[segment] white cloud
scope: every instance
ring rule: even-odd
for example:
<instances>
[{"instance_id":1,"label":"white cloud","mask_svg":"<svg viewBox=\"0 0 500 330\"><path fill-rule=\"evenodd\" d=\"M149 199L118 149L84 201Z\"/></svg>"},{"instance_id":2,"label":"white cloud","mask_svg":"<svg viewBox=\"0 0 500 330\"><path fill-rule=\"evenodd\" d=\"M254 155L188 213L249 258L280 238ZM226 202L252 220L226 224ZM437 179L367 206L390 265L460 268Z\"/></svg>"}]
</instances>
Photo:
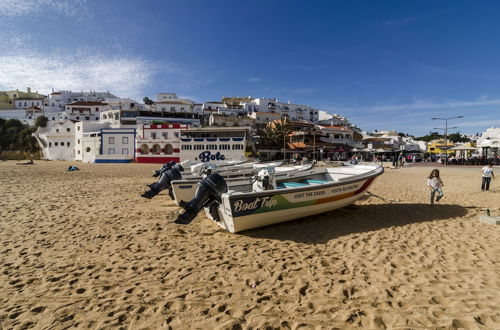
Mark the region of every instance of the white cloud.
<instances>
[{"instance_id":1,"label":"white cloud","mask_svg":"<svg viewBox=\"0 0 500 330\"><path fill-rule=\"evenodd\" d=\"M259 82L260 80L260 78L258 77L250 77L249 80L251 82Z\"/></svg>"},{"instance_id":2,"label":"white cloud","mask_svg":"<svg viewBox=\"0 0 500 330\"><path fill-rule=\"evenodd\" d=\"M160 71L159 66L140 58L119 55L111 56L92 52L88 50L71 51L73 52L57 51L50 54L38 52L28 52L5 55L0 55L0 90L31 87L43 93L49 92L53 89L88 90L92 89L99 90L108 90L120 96L140 97L141 93L150 82L154 74Z\"/></svg>"},{"instance_id":3,"label":"white cloud","mask_svg":"<svg viewBox=\"0 0 500 330\"><path fill-rule=\"evenodd\" d=\"M0 0L0 16L12 16L35 15L41 15L49 12L52 13L56 13L61 15L72 16L87 14L86 0L70 0L72 1L64 0Z\"/></svg>"}]
</instances>

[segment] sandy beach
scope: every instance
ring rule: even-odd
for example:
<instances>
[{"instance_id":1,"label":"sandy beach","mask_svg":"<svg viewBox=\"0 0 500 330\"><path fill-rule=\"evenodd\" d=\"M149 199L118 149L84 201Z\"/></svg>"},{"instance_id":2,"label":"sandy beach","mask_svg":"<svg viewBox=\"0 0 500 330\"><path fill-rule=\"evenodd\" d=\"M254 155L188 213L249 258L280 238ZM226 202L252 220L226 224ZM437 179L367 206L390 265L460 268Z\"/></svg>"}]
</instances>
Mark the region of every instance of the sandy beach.
<instances>
[{"instance_id":1,"label":"sandy beach","mask_svg":"<svg viewBox=\"0 0 500 330\"><path fill-rule=\"evenodd\" d=\"M268 327L289 329L348 328L432 329L437 328L500 329L500 227L480 222L478 217L487 208L500 215L500 178L493 180L491 192L480 192L481 175L479 168L441 167L445 196L436 206L429 206L426 179L431 167L413 167L388 170L368 189L371 194L354 205L326 214L237 234L227 233L201 214L190 226L179 226L172 223L178 210L164 193L149 201L140 197L147 183L154 182L150 172L160 166L147 164L90 164L38 161L32 166L17 166L15 161L0 162L0 329L24 329L103 328L146 329L170 328L231 329L260 329ZM70 164L79 166L80 171L65 172Z\"/></svg>"}]
</instances>

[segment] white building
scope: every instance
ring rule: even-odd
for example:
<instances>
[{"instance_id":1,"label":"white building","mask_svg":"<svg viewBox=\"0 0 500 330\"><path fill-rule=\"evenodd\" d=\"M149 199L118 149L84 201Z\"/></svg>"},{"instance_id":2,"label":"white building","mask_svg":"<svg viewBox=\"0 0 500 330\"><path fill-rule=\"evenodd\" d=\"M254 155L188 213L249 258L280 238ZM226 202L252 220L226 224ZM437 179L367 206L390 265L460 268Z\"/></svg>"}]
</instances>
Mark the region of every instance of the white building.
<instances>
[{"instance_id":1,"label":"white building","mask_svg":"<svg viewBox=\"0 0 500 330\"><path fill-rule=\"evenodd\" d=\"M93 163L125 163L133 161L135 154L135 128L112 128L105 124L99 123L77 122L75 125L76 132L75 136L76 140L75 155L76 160Z\"/></svg>"},{"instance_id":2,"label":"white building","mask_svg":"<svg viewBox=\"0 0 500 330\"><path fill-rule=\"evenodd\" d=\"M75 158L75 122L70 120L64 120L66 121L55 123L54 125L45 127L39 127L37 131L33 135L37 140L42 150L43 158L47 160L56 160L73 161Z\"/></svg>"},{"instance_id":3,"label":"white building","mask_svg":"<svg viewBox=\"0 0 500 330\"><path fill-rule=\"evenodd\" d=\"M194 102L189 99L178 98L176 93L158 93L156 97L157 99L155 106L157 112L177 114L193 114L193 108Z\"/></svg>"},{"instance_id":4,"label":"white building","mask_svg":"<svg viewBox=\"0 0 500 330\"><path fill-rule=\"evenodd\" d=\"M16 98L14 102L16 110L17 109L27 109L31 108L36 107L41 109L43 106L43 99L41 98Z\"/></svg>"},{"instance_id":5,"label":"white building","mask_svg":"<svg viewBox=\"0 0 500 330\"><path fill-rule=\"evenodd\" d=\"M185 124L173 123L164 123L160 124L150 124L138 126L136 141L136 163L165 163L171 161L180 162L180 147L181 143L180 138L180 134L181 130L188 129L189 126Z\"/></svg>"},{"instance_id":6,"label":"white building","mask_svg":"<svg viewBox=\"0 0 500 330\"><path fill-rule=\"evenodd\" d=\"M354 140L354 131L344 126L337 126L321 125L315 126L320 130L321 134L319 140L326 143L333 144L346 145L354 147L359 147L359 143Z\"/></svg>"},{"instance_id":7,"label":"white building","mask_svg":"<svg viewBox=\"0 0 500 330\"><path fill-rule=\"evenodd\" d=\"M17 109L12 109L0 110L0 118L7 119L5 120L12 119L16 119L20 121L24 124L33 126L37 117L43 114L43 110L35 106L29 108Z\"/></svg>"},{"instance_id":8,"label":"white building","mask_svg":"<svg viewBox=\"0 0 500 330\"><path fill-rule=\"evenodd\" d=\"M190 128L186 130L181 130L180 135L181 144L180 157L180 161L189 160L194 163L199 162L206 162L233 159L243 159L245 156L245 151L252 127L244 126L241 127L228 127L206 128Z\"/></svg>"},{"instance_id":9,"label":"white building","mask_svg":"<svg viewBox=\"0 0 500 330\"><path fill-rule=\"evenodd\" d=\"M235 127L238 126L249 126L253 128L255 127L255 119L247 116L229 115L216 113L210 115L208 121L209 126Z\"/></svg>"},{"instance_id":10,"label":"white building","mask_svg":"<svg viewBox=\"0 0 500 330\"><path fill-rule=\"evenodd\" d=\"M250 118L254 118L256 126L264 126L271 122L275 120L279 120L281 117L281 115L277 113L273 112L259 112L255 111L257 112L253 112L250 114Z\"/></svg>"},{"instance_id":11,"label":"white building","mask_svg":"<svg viewBox=\"0 0 500 330\"><path fill-rule=\"evenodd\" d=\"M278 114L283 117L287 117L293 121L305 121L317 123L319 120L319 111L321 110L311 108L310 106L304 105L294 104L290 102L290 101L286 103L280 102L275 98L256 98L249 102L245 102L245 109L249 112L273 112Z\"/></svg>"},{"instance_id":12,"label":"white building","mask_svg":"<svg viewBox=\"0 0 500 330\"><path fill-rule=\"evenodd\" d=\"M99 155L100 147L100 139L101 137L100 130L104 128L109 128L109 123L89 122L75 122L75 134L74 138L75 142L75 153L74 159L79 161L86 162L94 162L96 155Z\"/></svg>"},{"instance_id":13,"label":"white building","mask_svg":"<svg viewBox=\"0 0 500 330\"><path fill-rule=\"evenodd\" d=\"M246 144L251 127L245 127L192 128L187 125L178 123L170 124L159 124L143 125L138 128L136 142L136 161L139 163L164 163L170 161L180 162L185 160L189 160L193 163L199 162L218 161L228 159L240 159L244 157Z\"/></svg>"},{"instance_id":14,"label":"white building","mask_svg":"<svg viewBox=\"0 0 500 330\"><path fill-rule=\"evenodd\" d=\"M117 98L116 96L108 92L101 92L91 91L87 92L57 91L58 92L53 91L44 101L44 110L47 112L60 112L65 110L65 106L68 104L79 101L92 101L103 102L106 100Z\"/></svg>"},{"instance_id":15,"label":"white building","mask_svg":"<svg viewBox=\"0 0 500 330\"><path fill-rule=\"evenodd\" d=\"M109 110L109 104L97 101L78 101L66 105L64 112L60 113L59 120L63 120L88 121L99 121L100 117L100 113Z\"/></svg>"},{"instance_id":16,"label":"white building","mask_svg":"<svg viewBox=\"0 0 500 330\"><path fill-rule=\"evenodd\" d=\"M489 158L496 157L500 156L500 128L491 127L486 130L477 140L477 147L481 148L481 153L484 157Z\"/></svg>"}]
</instances>

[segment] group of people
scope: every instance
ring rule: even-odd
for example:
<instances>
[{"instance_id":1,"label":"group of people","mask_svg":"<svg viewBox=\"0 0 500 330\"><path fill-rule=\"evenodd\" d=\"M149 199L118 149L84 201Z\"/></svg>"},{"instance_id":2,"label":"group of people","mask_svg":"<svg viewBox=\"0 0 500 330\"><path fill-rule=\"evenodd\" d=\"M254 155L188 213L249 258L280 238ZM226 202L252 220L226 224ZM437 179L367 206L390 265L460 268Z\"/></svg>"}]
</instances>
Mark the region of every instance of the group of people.
<instances>
[{"instance_id":1,"label":"group of people","mask_svg":"<svg viewBox=\"0 0 500 330\"><path fill-rule=\"evenodd\" d=\"M444 183L440 177L440 173L438 169L433 169L430 174L428 178L427 183L430 189L430 204L432 205L440 200L444 195L443 189ZM481 169L482 175L481 191L489 191L491 181L492 177L494 179L495 177L493 169L493 163L490 159L487 166L485 166Z\"/></svg>"}]
</instances>

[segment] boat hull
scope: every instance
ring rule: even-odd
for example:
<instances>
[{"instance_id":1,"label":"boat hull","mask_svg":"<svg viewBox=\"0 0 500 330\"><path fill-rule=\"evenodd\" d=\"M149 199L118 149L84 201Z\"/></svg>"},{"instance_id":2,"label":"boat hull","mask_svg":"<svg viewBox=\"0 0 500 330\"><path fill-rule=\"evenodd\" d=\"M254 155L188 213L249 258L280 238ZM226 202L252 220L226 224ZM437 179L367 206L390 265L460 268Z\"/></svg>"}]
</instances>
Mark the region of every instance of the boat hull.
<instances>
[{"instance_id":1,"label":"boat hull","mask_svg":"<svg viewBox=\"0 0 500 330\"><path fill-rule=\"evenodd\" d=\"M358 180L313 186L305 189L296 189L289 192L274 190L270 193L252 194L248 196L228 195L223 196L222 204L218 208L218 214L220 221L216 221L221 227L233 233L275 224L323 213L347 206L359 200L366 192L377 176L382 174L383 170L371 176ZM207 216L214 220L208 209L205 209Z\"/></svg>"}]
</instances>

